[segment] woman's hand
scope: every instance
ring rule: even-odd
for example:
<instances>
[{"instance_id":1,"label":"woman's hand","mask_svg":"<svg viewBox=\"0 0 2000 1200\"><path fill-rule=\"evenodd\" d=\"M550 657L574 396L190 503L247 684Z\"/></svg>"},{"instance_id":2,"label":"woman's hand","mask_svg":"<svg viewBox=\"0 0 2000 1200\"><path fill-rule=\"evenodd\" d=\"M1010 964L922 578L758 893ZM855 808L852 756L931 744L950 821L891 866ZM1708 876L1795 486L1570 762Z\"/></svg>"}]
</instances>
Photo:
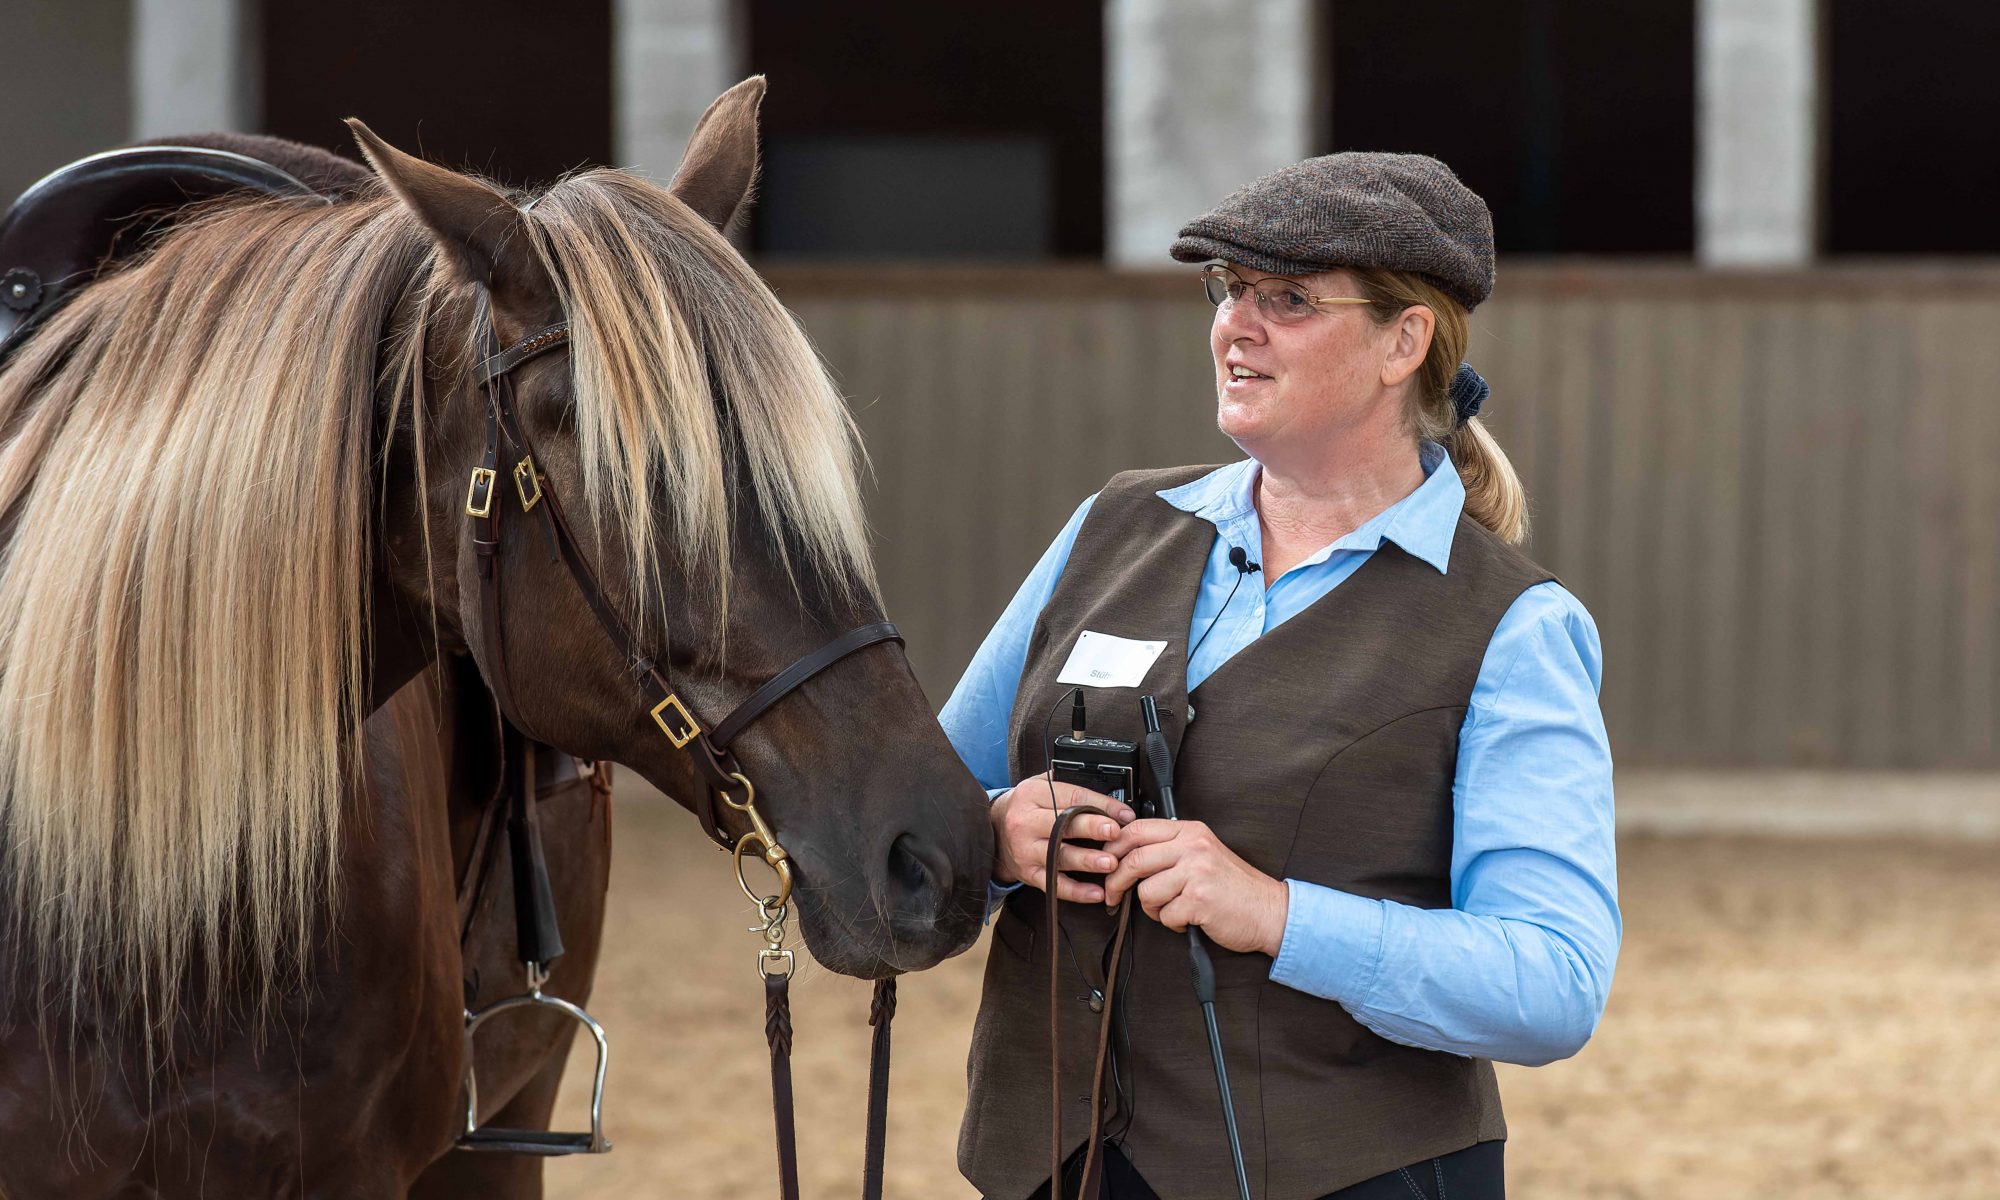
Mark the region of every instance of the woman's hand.
<instances>
[{"instance_id":1,"label":"woman's hand","mask_svg":"<svg viewBox=\"0 0 2000 1200\"><path fill-rule=\"evenodd\" d=\"M1109 819L1085 814L1072 820L1065 832L1071 837L1108 841L1117 834L1121 825L1135 818L1132 808L1115 799L1066 782L1052 782L1045 774L1026 778L994 800L989 813L995 837L994 881L1000 883L1024 882L1046 892L1046 860L1049 837L1057 811L1079 805L1096 806L1113 815ZM1100 902L1104 894L1101 887L1067 878L1066 872L1108 873L1115 865L1115 855L1067 844L1060 850L1056 896L1061 901Z\"/></svg>"},{"instance_id":2,"label":"woman's hand","mask_svg":"<svg viewBox=\"0 0 2000 1200\"><path fill-rule=\"evenodd\" d=\"M1255 869L1221 842L1204 822L1151 819L1130 822L1103 849L1120 862L1105 881L1106 903L1114 906L1135 885L1142 911L1175 931L1198 925L1211 941L1229 950L1264 953L1275 957L1282 942L1288 911L1288 889L1284 883Z\"/></svg>"}]
</instances>

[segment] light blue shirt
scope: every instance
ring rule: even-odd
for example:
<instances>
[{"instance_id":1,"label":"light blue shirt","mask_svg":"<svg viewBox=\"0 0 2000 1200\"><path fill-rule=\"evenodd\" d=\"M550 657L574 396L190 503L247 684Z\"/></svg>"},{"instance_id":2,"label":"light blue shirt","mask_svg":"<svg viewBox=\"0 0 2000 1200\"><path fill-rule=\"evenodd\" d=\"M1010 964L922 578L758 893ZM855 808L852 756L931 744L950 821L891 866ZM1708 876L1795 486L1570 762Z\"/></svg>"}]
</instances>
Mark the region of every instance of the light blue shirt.
<instances>
[{"instance_id":1,"label":"light blue shirt","mask_svg":"<svg viewBox=\"0 0 2000 1200\"><path fill-rule=\"evenodd\" d=\"M1503 616L1489 641L1460 732L1455 780L1450 909L1421 909L1288 878L1289 912L1271 980L1339 1003L1363 1025L1389 1040L1423 1048L1535 1066L1569 1056L1589 1039L1604 1009L1623 930L1616 895L1612 764L1600 710L1601 648L1594 622L1579 601L1556 582L1525 590ZM1263 536L1254 501L1258 465L1242 460L1159 496L1217 527L1189 631L1190 644L1216 622L1187 668L1190 691L1230 657L1346 581L1387 540L1443 573L1465 497L1463 484L1434 442L1420 451L1426 482L1359 528L1320 550L1265 587L1252 575L1224 607L1240 574L1228 559L1232 545L1258 556ZM1009 787L1007 729L1034 624L1055 588L1094 496L1081 503L991 629L939 717L966 766L992 791Z\"/></svg>"}]
</instances>

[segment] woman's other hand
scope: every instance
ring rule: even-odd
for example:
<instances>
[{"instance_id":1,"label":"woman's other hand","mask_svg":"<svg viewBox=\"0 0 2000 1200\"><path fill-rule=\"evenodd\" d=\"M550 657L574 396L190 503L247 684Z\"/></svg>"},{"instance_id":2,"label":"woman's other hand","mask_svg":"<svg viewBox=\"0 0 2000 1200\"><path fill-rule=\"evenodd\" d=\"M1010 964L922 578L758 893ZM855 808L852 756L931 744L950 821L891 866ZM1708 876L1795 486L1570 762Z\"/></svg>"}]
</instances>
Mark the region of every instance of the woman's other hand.
<instances>
[{"instance_id":1,"label":"woman's other hand","mask_svg":"<svg viewBox=\"0 0 2000 1200\"><path fill-rule=\"evenodd\" d=\"M1114 905L1135 887L1143 912L1175 931L1198 925L1210 940L1229 950L1277 955L1283 938L1290 896L1286 884L1256 869L1231 850L1202 822L1151 819L1129 822L1102 851L1119 859L1117 868L1105 879L1106 903Z\"/></svg>"},{"instance_id":2,"label":"woman's other hand","mask_svg":"<svg viewBox=\"0 0 2000 1200\"><path fill-rule=\"evenodd\" d=\"M1079 805L1101 808L1112 816L1080 815L1065 830L1069 837L1108 841L1115 837L1123 824L1131 822L1137 814L1120 800L1068 783L1051 781L1045 774L1024 779L994 800L989 813L995 837L994 881L1001 884L1019 882L1047 891L1046 864L1049 837L1057 811ZM1116 865L1115 854L1067 844L1060 850L1056 896L1061 901L1102 902L1104 895L1102 887L1068 878L1068 872L1105 873Z\"/></svg>"}]
</instances>

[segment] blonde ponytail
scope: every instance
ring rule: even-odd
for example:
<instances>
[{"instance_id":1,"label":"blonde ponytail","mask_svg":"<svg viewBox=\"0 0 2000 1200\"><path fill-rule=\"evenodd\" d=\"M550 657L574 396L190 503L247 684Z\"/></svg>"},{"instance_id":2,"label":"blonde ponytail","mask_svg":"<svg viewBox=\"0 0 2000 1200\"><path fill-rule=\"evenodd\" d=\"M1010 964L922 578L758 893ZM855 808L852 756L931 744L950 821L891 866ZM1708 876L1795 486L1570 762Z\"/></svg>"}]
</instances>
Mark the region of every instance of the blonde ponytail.
<instances>
[{"instance_id":1,"label":"blonde ponytail","mask_svg":"<svg viewBox=\"0 0 2000 1200\"><path fill-rule=\"evenodd\" d=\"M1530 524L1527 497L1509 458L1477 415L1441 439L1459 473L1466 492L1465 512L1509 545L1521 545L1528 537Z\"/></svg>"},{"instance_id":2,"label":"blonde ponytail","mask_svg":"<svg viewBox=\"0 0 2000 1200\"><path fill-rule=\"evenodd\" d=\"M1367 311L1378 324L1386 325L1412 306L1424 306L1434 314L1434 330L1428 354L1418 373L1412 416L1413 433L1419 438L1441 443L1466 487L1465 513L1510 546L1524 543L1529 533L1528 499L1515 471L1498 442L1476 416L1460 425L1450 392L1469 342L1469 315L1465 307L1419 276L1373 267L1348 268L1363 296L1372 302Z\"/></svg>"}]
</instances>

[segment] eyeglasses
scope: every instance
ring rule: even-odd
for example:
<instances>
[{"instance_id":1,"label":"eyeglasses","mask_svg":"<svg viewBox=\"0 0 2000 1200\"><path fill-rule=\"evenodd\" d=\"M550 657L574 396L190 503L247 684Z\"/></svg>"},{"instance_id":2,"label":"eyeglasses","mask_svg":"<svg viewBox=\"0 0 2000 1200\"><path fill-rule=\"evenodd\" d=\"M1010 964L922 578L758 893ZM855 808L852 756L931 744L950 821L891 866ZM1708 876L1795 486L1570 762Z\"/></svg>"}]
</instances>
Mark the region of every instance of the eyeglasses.
<instances>
[{"instance_id":1,"label":"eyeglasses","mask_svg":"<svg viewBox=\"0 0 2000 1200\"><path fill-rule=\"evenodd\" d=\"M1295 281L1278 277L1267 277L1252 285L1221 264L1209 264L1201 270L1204 290L1209 302L1219 308L1240 301L1247 291L1254 294L1258 309L1265 319L1282 324L1297 323L1313 315L1321 305L1372 304L1367 298L1316 296L1306 291L1303 286Z\"/></svg>"}]
</instances>

